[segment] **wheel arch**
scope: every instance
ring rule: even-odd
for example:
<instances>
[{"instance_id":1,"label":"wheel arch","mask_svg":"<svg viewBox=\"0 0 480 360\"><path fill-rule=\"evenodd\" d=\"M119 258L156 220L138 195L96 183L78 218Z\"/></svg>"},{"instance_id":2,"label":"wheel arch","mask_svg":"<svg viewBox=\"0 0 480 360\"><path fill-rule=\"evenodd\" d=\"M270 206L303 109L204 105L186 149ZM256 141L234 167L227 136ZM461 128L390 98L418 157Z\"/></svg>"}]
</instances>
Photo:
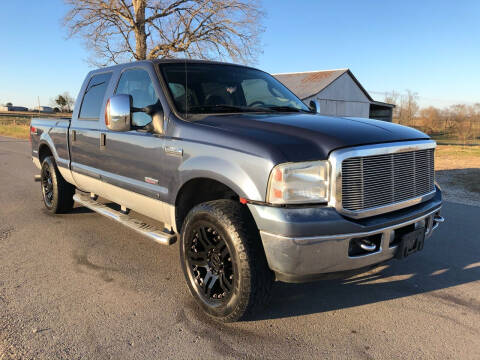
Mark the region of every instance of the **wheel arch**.
<instances>
[{"instance_id":1,"label":"wheel arch","mask_svg":"<svg viewBox=\"0 0 480 360\"><path fill-rule=\"evenodd\" d=\"M49 145L45 142L41 142L39 146L38 154L38 158L41 164L45 158L45 157L50 156L54 156L54 155Z\"/></svg>"},{"instance_id":2,"label":"wheel arch","mask_svg":"<svg viewBox=\"0 0 480 360\"><path fill-rule=\"evenodd\" d=\"M236 201L240 201L241 195L237 191L226 184L216 179L205 177L196 177L188 180L182 185L177 194L175 201L175 224L177 232L180 232L184 221L189 211L197 205L201 203L209 201L226 199ZM247 206L246 208L251 216L252 221L254 221L253 216Z\"/></svg>"}]
</instances>

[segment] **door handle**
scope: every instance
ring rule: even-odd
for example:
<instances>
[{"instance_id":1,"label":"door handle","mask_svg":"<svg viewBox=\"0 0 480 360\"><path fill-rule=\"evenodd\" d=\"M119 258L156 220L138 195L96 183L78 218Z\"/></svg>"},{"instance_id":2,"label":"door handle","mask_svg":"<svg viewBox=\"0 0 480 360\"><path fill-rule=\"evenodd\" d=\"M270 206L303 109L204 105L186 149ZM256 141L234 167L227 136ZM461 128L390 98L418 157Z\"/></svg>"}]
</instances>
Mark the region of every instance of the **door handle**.
<instances>
[{"instance_id":1,"label":"door handle","mask_svg":"<svg viewBox=\"0 0 480 360\"><path fill-rule=\"evenodd\" d=\"M101 133L100 136L100 146L101 148L106 146L106 135L105 133Z\"/></svg>"},{"instance_id":2,"label":"door handle","mask_svg":"<svg viewBox=\"0 0 480 360\"><path fill-rule=\"evenodd\" d=\"M76 130L73 130L71 131L72 135L72 141L76 141Z\"/></svg>"}]
</instances>

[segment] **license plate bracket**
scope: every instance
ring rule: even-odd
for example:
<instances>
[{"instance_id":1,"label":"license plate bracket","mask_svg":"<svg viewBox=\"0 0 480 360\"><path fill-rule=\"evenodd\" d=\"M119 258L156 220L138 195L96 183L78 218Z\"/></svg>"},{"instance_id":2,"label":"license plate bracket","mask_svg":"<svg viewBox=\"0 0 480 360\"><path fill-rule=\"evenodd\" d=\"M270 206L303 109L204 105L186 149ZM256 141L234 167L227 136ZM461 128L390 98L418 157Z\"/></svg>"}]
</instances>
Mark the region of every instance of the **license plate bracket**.
<instances>
[{"instance_id":1,"label":"license plate bracket","mask_svg":"<svg viewBox=\"0 0 480 360\"><path fill-rule=\"evenodd\" d=\"M425 236L425 228L423 227L410 232L403 235L397 249L396 256L397 259L402 259L414 253L423 249Z\"/></svg>"}]
</instances>

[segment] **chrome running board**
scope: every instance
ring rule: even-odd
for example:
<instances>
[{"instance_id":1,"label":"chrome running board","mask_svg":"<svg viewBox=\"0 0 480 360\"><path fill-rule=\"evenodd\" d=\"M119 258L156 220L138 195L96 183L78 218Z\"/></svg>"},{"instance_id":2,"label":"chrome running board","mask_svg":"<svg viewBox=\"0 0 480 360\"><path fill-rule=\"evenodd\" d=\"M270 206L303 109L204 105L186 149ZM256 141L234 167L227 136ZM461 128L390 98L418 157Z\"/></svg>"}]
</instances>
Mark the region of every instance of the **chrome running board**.
<instances>
[{"instance_id":1,"label":"chrome running board","mask_svg":"<svg viewBox=\"0 0 480 360\"><path fill-rule=\"evenodd\" d=\"M84 195L77 193L73 196L73 200L83 206L88 208L121 224L141 234L162 245L172 245L176 240L176 234L170 233L166 230L161 230L154 226L146 223L138 219L136 219L119 211L117 211L99 202L94 200L88 195Z\"/></svg>"}]
</instances>

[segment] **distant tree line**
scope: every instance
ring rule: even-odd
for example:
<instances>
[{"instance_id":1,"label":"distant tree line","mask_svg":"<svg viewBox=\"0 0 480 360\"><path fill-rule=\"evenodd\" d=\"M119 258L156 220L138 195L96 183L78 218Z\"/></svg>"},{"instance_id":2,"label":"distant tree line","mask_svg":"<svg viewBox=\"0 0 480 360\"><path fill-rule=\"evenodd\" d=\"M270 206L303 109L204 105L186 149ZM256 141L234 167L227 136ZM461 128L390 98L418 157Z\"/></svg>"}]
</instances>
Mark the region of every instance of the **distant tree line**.
<instances>
[{"instance_id":1,"label":"distant tree line","mask_svg":"<svg viewBox=\"0 0 480 360\"><path fill-rule=\"evenodd\" d=\"M480 142L480 102L472 105L462 104L457 104L443 108L439 108L431 106L420 109L418 102L419 97L418 93L408 90L404 94L394 91L387 93L385 97L385 102L396 105L393 111L393 121L397 123L418 128L435 138L456 139L465 144L471 141L476 142Z\"/></svg>"}]
</instances>

